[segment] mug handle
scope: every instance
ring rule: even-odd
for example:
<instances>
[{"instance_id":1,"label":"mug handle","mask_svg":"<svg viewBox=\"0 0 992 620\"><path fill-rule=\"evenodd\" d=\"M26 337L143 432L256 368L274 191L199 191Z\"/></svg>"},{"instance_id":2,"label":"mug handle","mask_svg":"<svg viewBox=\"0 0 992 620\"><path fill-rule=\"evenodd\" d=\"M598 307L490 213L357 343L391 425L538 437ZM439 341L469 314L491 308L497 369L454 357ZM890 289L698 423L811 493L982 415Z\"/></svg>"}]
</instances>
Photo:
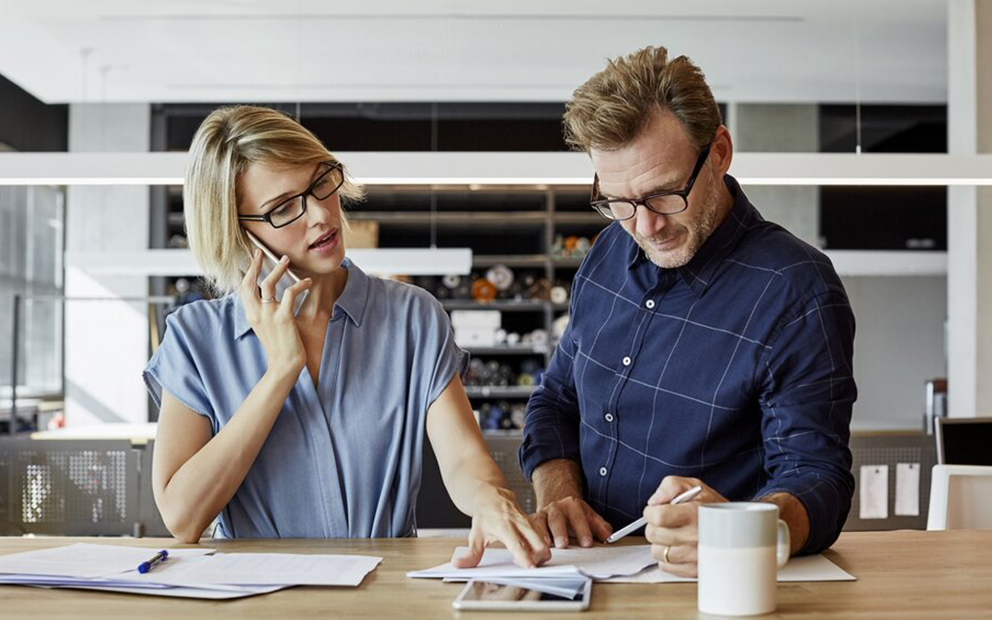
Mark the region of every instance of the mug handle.
<instances>
[{"instance_id":1,"label":"mug handle","mask_svg":"<svg viewBox=\"0 0 992 620\"><path fill-rule=\"evenodd\" d=\"M788 526L784 520L779 519L777 522L777 528L778 532L776 552L778 569L784 567L791 555L791 541L790 532Z\"/></svg>"}]
</instances>

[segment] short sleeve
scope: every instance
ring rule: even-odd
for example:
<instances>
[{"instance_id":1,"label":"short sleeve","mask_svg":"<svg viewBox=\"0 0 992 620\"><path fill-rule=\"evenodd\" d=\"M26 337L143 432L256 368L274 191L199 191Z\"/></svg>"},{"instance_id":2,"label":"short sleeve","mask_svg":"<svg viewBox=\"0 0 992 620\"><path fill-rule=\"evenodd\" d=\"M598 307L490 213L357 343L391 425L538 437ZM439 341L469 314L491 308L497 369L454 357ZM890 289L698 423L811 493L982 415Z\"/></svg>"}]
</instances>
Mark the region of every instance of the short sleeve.
<instances>
[{"instance_id":1,"label":"short sleeve","mask_svg":"<svg viewBox=\"0 0 992 620\"><path fill-rule=\"evenodd\" d=\"M163 389L191 410L213 420L213 409L208 398L201 375L197 367L190 346L191 341L184 324L180 319L181 311L168 315L164 338L143 372L143 379L150 394L157 406L161 409Z\"/></svg>"},{"instance_id":2,"label":"short sleeve","mask_svg":"<svg viewBox=\"0 0 992 620\"><path fill-rule=\"evenodd\" d=\"M424 364L431 369L431 376L426 384L429 386L427 404L428 408L435 402L456 374L464 380L468 368L469 354L455 343L453 332L449 317L439 302L431 297L427 306L423 333L428 351L434 358L434 365Z\"/></svg>"}]
</instances>

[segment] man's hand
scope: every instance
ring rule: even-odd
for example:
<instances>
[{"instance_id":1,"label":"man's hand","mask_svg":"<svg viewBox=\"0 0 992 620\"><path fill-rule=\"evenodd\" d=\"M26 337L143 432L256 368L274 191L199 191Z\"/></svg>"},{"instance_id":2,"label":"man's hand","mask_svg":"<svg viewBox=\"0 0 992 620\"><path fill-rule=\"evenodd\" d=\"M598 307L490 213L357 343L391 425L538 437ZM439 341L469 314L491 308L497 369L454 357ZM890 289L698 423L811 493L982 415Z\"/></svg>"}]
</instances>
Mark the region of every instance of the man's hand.
<instances>
[{"instance_id":1,"label":"man's hand","mask_svg":"<svg viewBox=\"0 0 992 620\"><path fill-rule=\"evenodd\" d=\"M552 540L556 548L567 548L569 543L569 534L574 535L581 547L590 547L593 543L593 536L603 543L612 533L612 527L583 500L573 496L552 502L544 506L531 516L531 520L536 530L544 535L550 545Z\"/></svg>"},{"instance_id":2,"label":"man's hand","mask_svg":"<svg viewBox=\"0 0 992 620\"><path fill-rule=\"evenodd\" d=\"M684 577L697 577L698 505L706 503L727 502L725 498L698 479L673 476L669 476L664 479L659 487L649 500L643 514L648 520L645 534L648 541L652 543L652 554L659 562L659 567L667 573ZM702 487L702 492L692 501L677 505L665 505L680 494L697 485Z\"/></svg>"},{"instance_id":3,"label":"man's hand","mask_svg":"<svg viewBox=\"0 0 992 620\"><path fill-rule=\"evenodd\" d=\"M582 499L582 473L578 463L568 459L554 459L543 463L533 472L532 479L539 509L531 518L533 525L545 538L548 545L554 544L557 548L567 548L569 543L569 533L573 534L581 546L588 547L593 544L593 536L604 542L612 533L612 527Z\"/></svg>"}]
</instances>

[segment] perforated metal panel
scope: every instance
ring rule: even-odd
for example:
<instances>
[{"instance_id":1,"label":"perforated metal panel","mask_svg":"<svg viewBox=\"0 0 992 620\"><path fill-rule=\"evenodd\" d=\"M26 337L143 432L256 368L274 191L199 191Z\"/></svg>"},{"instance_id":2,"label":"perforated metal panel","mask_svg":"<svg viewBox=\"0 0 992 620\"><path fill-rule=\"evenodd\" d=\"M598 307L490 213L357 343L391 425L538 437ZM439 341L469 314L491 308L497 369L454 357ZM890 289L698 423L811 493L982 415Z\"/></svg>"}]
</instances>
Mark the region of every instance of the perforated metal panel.
<instances>
[{"instance_id":1,"label":"perforated metal panel","mask_svg":"<svg viewBox=\"0 0 992 620\"><path fill-rule=\"evenodd\" d=\"M853 459L852 469L857 483L850 514L845 524L844 530L855 531L908 529L925 529L929 503L931 470L936 460L936 452L933 438L922 432L861 434L853 436L850 443ZM861 466L887 465L889 470L888 483L888 519L861 519L858 486ZM894 510L896 491L896 468L898 463L920 463L919 516L896 516Z\"/></svg>"},{"instance_id":2,"label":"perforated metal panel","mask_svg":"<svg viewBox=\"0 0 992 620\"><path fill-rule=\"evenodd\" d=\"M138 452L126 441L35 441L24 439L0 440L0 530L9 534L31 533L69 535L129 535L134 533L134 525L138 520Z\"/></svg>"}]
</instances>

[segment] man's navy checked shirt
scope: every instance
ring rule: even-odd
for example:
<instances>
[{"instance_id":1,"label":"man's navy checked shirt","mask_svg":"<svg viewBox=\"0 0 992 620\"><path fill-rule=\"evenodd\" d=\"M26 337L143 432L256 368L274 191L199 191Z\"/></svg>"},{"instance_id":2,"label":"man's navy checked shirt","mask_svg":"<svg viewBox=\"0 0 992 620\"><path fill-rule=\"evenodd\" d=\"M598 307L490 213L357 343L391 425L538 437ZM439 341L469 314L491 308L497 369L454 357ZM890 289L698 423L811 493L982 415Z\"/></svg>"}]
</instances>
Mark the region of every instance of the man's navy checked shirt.
<instances>
[{"instance_id":1,"label":"man's navy checked shirt","mask_svg":"<svg viewBox=\"0 0 992 620\"><path fill-rule=\"evenodd\" d=\"M652 264L618 222L604 229L580 268L573 283L569 325L540 384L528 404L520 462L528 479L541 462L566 457L582 464L588 503L617 529L641 516L648 499L667 475L697 477L731 501L744 501L782 491L795 496L806 508L812 529L802 553L820 552L836 540L848 515L854 487L848 443L852 408L857 393L852 370L855 323L845 290L830 261L820 252L759 215L732 176L725 179L735 201L731 213L684 268L662 269Z\"/></svg>"}]
</instances>

